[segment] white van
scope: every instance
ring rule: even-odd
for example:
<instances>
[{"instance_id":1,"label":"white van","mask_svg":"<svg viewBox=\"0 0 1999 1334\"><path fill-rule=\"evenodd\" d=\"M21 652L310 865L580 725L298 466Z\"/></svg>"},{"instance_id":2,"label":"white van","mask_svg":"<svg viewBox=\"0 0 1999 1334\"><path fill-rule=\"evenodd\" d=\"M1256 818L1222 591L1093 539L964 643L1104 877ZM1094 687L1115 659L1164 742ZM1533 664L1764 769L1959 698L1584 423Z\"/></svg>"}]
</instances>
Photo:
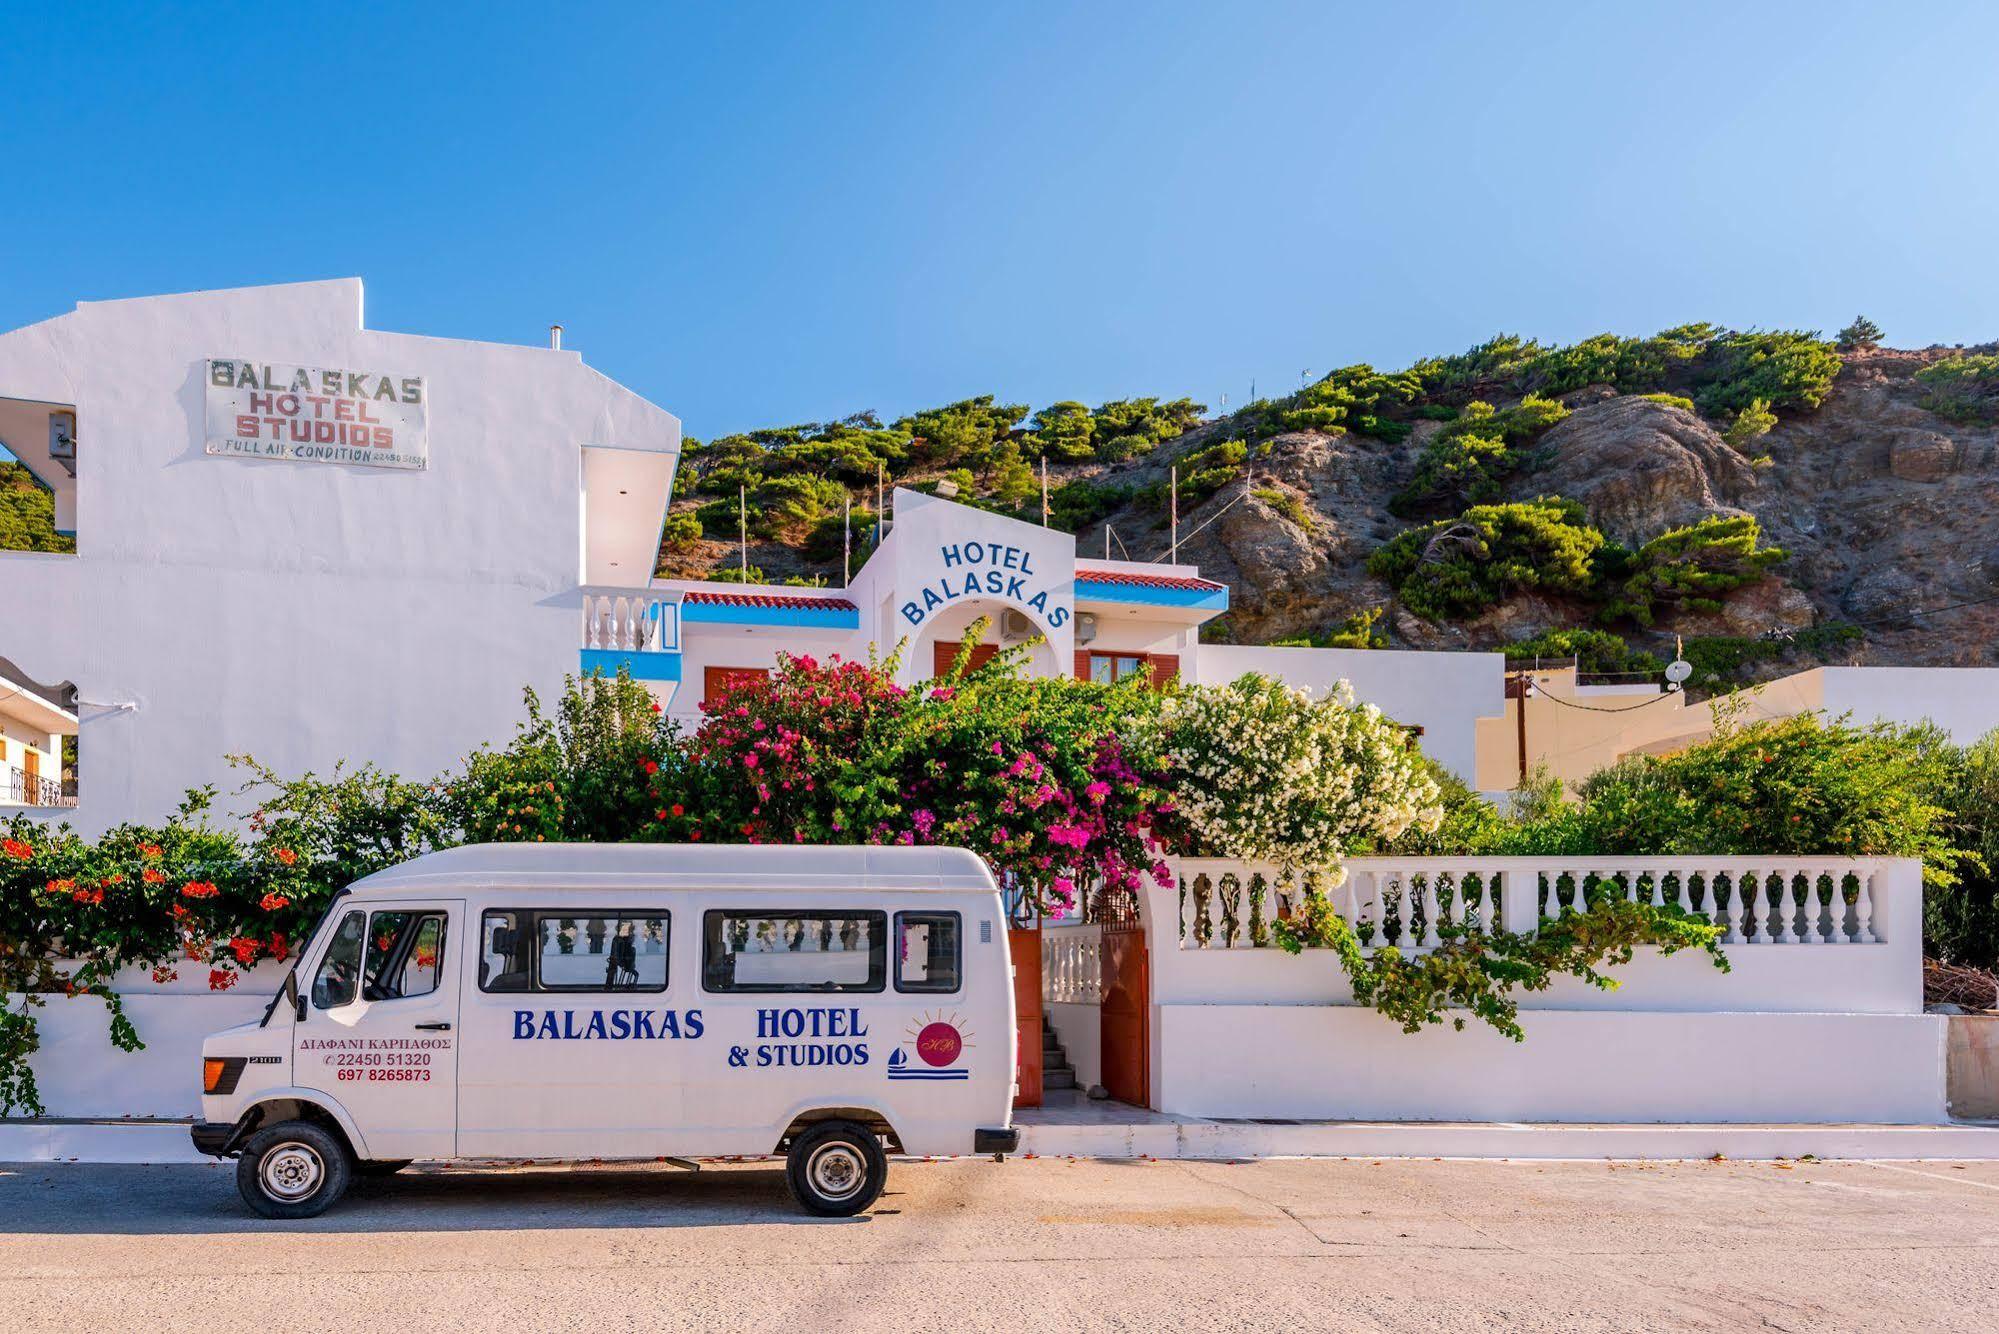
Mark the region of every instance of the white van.
<instances>
[{"instance_id":1,"label":"white van","mask_svg":"<svg viewBox=\"0 0 1999 1334\"><path fill-rule=\"evenodd\" d=\"M791 1192L810 1213L857 1214L880 1195L890 1151L914 1155L1005 1154L1019 1143L1010 1123L1017 1056L1004 904L986 865L968 850L932 848L506 844L439 851L365 878L334 899L262 1020L210 1036L203 1045L203 1110L192 1136L200 1152L238 1159L237 1184L248 1205L268 1218L310 1217L339 1199L354 1174L388 1174L417 1159L624 1159L784 1154Z\"/></svg>"}]
</instances>

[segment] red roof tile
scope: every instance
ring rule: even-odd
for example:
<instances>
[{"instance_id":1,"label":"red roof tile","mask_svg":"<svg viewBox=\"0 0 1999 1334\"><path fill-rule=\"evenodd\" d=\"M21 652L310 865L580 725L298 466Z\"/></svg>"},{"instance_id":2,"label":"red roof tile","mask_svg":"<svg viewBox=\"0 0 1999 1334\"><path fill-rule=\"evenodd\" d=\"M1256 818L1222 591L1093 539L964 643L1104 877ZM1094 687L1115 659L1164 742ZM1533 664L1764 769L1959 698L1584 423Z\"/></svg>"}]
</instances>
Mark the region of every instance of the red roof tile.
<instances>
[{"instance_id":1,"label":"red roof tile","mask_svg":"<svg viewBox=\"0 0 1999 1334\"><path fill-rule=\"evenodd\" d=\"M844 598L817 596L774 595L749 593L696 591L690 590L684 594L684 602L691 603L765 609L794 609L850 612L858 610L856 604Z\"/></svg>"},{"instance_id":2,"label":"red roof tile","mask_svg":"<svg viewBox=\"0 0 1999 1334\"><path fill-rule=\"evenodd\" d=\"M1224 591L1225 585L1196 577L1158 575L1123 571L1088 569L1079 566L1076 571L1076 579L1081 582L1137 587L1202 591Z\"/></svg>"}]
</instances>

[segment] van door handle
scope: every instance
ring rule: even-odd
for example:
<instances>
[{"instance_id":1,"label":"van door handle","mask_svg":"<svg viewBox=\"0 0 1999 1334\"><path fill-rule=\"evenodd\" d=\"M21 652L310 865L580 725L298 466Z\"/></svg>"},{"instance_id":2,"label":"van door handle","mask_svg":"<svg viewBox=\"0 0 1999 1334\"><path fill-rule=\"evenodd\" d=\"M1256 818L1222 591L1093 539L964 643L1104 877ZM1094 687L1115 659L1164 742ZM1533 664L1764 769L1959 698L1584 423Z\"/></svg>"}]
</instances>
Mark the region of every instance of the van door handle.
<instances>
[{"instance_id":1,"label":"van door handle","mask_svg":"<svg viewBox=\"0 0 1999 1334\"><path fill-rule=\"evenodd\" d=\"M451 1031L452 1025L448 1022L431 1022L429 1023L421 1023L414 1026L416 1031Z\"/></svg>"}]
</instances>

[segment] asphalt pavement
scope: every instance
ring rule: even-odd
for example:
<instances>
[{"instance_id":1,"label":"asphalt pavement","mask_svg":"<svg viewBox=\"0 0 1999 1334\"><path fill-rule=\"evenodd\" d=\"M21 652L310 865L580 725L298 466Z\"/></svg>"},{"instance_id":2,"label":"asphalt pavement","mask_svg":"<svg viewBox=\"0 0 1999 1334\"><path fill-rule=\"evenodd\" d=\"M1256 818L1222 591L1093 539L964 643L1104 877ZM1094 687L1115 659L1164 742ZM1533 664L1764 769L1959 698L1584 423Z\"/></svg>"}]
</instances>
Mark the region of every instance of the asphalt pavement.
<instances>
[{"instance_id":1,"label":"asphalt pavement","mask_svg":"<svg viewBox=\"0 0 1999 1334\"><path fill-rule=\"evenodd\" d=\"M365 1183L319 1220L276 1224L249 1215L224 1167L24 1164L0 1167L0 1327L10 1331L201 1331L657 1329L940 1330L1565 1329L1991 1330L1999 1325L1999 1163L1641 1163L1270 1159L1255 1163L1037 1160L896 1163L880 1205L861 1219L816 1221L796 1212L773 1165L710 1165L696 1175L663 1167L417 1169Z\"/></svg>"}]
</instances>

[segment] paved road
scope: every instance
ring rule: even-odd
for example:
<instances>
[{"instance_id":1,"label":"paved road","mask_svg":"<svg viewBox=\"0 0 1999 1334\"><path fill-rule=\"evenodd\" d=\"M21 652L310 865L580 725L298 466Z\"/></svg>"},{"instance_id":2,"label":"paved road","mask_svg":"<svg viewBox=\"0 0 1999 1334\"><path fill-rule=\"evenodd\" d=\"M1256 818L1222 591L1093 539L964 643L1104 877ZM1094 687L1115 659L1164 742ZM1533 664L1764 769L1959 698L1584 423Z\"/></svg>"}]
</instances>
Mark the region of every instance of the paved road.
<instances>
[{"instance_id":1,"label":"paved road","mask_svg":"<svg viewBox=\"0 0 1999 1334\"><path fill-rule=\"evenodd\" d=\"M960 1330L1172 1329L1951 1329L1999 1328L1999 1164L1723 1163L1673 1164L1292 1160L1242 1164L1033 1160L898 1164L874 1216L839 1221L802 1219L768 1166L718 1166L693 1175L656 1168L420 1170L362 1185L331 1215L307 1223L272 1225L245 1214L226 1168L47 1165L0 1167L0 1327L21 1334L44 1330L395 1331L687 1328Z\"/></svg>"}]
</instances>

